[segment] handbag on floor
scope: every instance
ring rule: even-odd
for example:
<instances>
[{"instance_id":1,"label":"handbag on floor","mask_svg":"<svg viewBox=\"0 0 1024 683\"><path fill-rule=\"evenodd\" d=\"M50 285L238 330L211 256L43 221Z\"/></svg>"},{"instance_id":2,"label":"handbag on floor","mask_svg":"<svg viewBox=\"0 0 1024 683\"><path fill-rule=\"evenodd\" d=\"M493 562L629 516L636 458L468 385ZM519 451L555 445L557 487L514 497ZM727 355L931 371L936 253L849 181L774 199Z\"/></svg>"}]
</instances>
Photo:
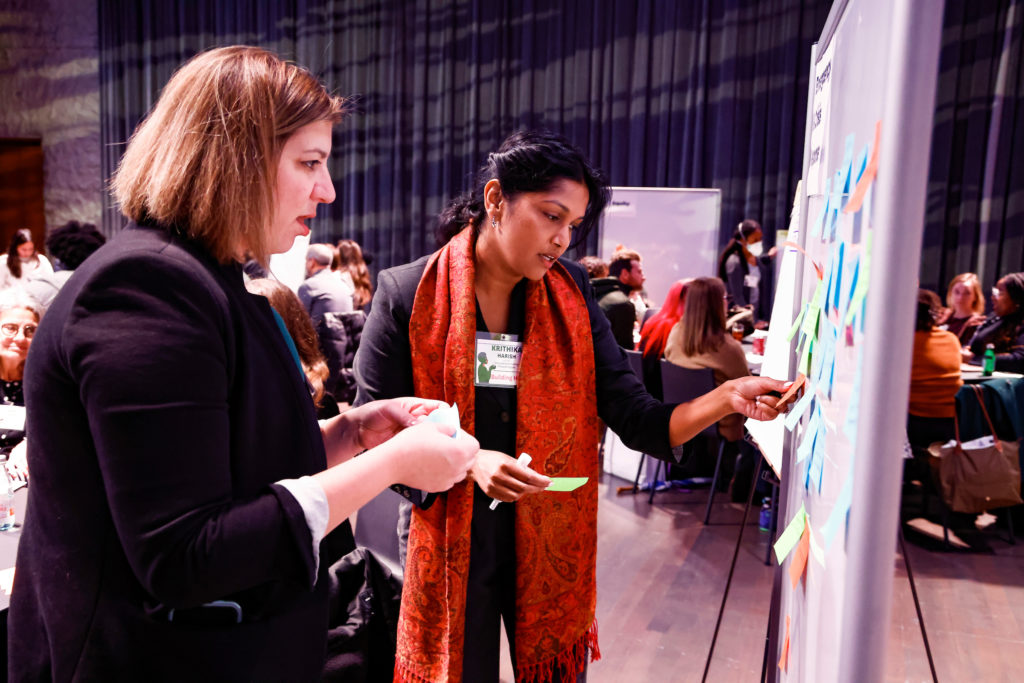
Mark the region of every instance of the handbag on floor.
<instances>
[{"instance_id":1,"label":"handbag on floor","mask_svg":"<svg viewBox=\"0 0 1024 683\"><path fill-rule=\"evenodd\" d=\"M973 386L975 395L979 402L991 435L966 443L961 443L958 420L954 416L956 441L932 444L928 447L932 469L944 502L952 511L973 514L996 508L1021 504L1021 478L1017 442L1000 441L996 435L979 387Z\"/></svg>"}]
</instances>

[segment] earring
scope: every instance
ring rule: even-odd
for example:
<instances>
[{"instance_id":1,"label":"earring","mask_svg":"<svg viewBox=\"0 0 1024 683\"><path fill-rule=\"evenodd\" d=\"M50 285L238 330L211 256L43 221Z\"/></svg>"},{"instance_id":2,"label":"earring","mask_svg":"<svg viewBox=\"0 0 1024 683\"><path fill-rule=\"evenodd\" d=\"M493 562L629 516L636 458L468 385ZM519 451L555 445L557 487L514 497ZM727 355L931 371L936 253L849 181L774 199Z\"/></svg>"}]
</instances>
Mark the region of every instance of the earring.
<instances>
[{"instance_id":1,"label":"earring","mask_svg":"<svg viewBox=\"0 0 1024 683\"><path fill-rule=\"evenodd\" d=\"M498 221L492 216L491 219L491 223L492 227L496 229L499 225Z\"/></svg>"}]
</instances>

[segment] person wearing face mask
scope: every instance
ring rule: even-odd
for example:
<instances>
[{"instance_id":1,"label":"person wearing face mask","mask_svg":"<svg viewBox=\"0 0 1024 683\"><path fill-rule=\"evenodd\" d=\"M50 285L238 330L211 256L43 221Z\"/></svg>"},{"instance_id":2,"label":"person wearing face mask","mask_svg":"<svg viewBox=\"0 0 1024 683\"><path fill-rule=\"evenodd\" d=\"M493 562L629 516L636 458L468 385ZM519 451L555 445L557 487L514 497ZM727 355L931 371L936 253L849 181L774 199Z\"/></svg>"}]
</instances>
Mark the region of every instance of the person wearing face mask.
<instances>
[{"instance_id":1,"label":"person wearing face mask","mask_svg":"<svg viewBox=\"0 0 1024 683\"><path fill-rule=\"evenodd\" d=\"M1024 373L1024 272L1009 274L999 279L992 291L993 314L978 327L968 346L963 353L964 359L973 364L980 364L987 345L992 344L996 353L995 369L1000 371Z\"/></svg>"},{"instance_id":2,"label":"person wearing face mask","mask_svg":"<svg viewBox=\"0 0 1024 683\"><path fill-rule=\"evenodd\" d=\"M0 255L0 290L25 283L34 274L52 273L53 269L48 259L36 251L31 232L27 229L20 229L15 232L10 241L7 254Z\"/></svg>"},{"instance_id":3,"label":"person wearing face mask","mask_svg":"<svg viewBox=\"0 0 1024 683\"><path fill-rule=\"evenodd\" d=\"M650 397L615 340L582 266L560 257L596 224L610 194L606 181L566 139L549 133L519 131L505 140L479 171L473 189L452 202L440 217L441 250L417 261L381 272L355 365L358 388L356 403L407 393L457 404L462 428L480 439L481 449L469 477L436 497L404 490L416 508L406 507L399 520L409 528L402 599L395 681L497 682L499 674L500 624L504 621L517 680L573 683L585 676L587 652L598 658L596 621L596 537L599 424L602 419L631 447L664 458L706 426L733 412L768 420L777 414L761 395L786 385L771 379L747 377L727 382L708 394L682 405L666 405ZM553 476L587 478L572 492L545 492ZM486 378L476 374L481 351L497 366ZM528 468L515 459L522 452L533 457Z\"/></svg>"},{"instance_id":4,"label":"person wearing face mask","mask_svg":"<svg viewBox=\"0 0 1024 683\"><path fill-rule=\"evenodd\" d=\"M766 326L759 309L762 274L761 270L775 255L776 250L773 246L767 253L763 252L763 232L759 222L752 219L745 219L739 224L735 233L719 257L718 276L725 283L730 308L750 308L757 327L762 328Z\"/></svg>"}]
</instances>

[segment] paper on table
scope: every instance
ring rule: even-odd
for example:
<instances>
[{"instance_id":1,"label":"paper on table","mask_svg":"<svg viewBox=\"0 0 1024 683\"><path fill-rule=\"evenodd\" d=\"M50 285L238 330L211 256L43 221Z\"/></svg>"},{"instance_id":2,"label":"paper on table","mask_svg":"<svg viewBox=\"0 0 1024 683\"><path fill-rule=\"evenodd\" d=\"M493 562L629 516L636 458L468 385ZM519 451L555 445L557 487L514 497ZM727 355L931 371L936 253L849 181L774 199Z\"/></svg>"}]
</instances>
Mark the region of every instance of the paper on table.
<instances>
[{"instance_id":1,"label":"paper on table","mask_svg":"<svg viewBox=\"0 0 1024 683\"><path fill-rule=\"evenodd\" d=\"M588 477L551 477L551 484L547 487L546 491L553 492L567 492L572 491L582 486L588 481Z\"/></svg>"},{"instance_id":2,"label":"paper on table","mask_svg":"<svg viewBox=\"0 0 1024 683\"><path fill-rule=\"evenodd\" d=\"M805 525L799 541L793 554L793 557L789 569L789 574L792 588L795 589L806 569L809 551L809 526Z\"/></svg>"},{"instance_id":3,"label":"paper on table","mask_svg":"<svg viewBox=\"0 0 1024 683\"><path fill-rule=\"evenodd\" d=\"M778 563L781 565L801 536L806 525L806 514L804 505L802 504L774 545L775 552Z\"/></svg>"}]
</instances>

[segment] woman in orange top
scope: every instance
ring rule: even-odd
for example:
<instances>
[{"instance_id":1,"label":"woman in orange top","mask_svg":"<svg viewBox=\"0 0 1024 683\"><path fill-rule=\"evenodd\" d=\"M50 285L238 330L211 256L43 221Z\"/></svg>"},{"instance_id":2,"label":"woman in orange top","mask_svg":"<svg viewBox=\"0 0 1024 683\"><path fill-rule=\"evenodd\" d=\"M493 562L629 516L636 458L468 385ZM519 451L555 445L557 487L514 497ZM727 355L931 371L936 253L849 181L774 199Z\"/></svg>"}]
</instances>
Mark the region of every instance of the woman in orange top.
<instances>
[{"instance_id":1,"label":"woman in orange top","mask_svg":"<svg viewBox=\"0 0 1024 683\"><path fill-rule=\"evenodd\" d=\"M961 359L959 339L952 332L935 329L934 316L940 305L938 295L930 291L921 289L919 294L914 341L907 426L908 439L912 445L924 448L934 441L947 441L954 436L955 397L962 383L960 368Z\"/></svg>"}]
</instances>

